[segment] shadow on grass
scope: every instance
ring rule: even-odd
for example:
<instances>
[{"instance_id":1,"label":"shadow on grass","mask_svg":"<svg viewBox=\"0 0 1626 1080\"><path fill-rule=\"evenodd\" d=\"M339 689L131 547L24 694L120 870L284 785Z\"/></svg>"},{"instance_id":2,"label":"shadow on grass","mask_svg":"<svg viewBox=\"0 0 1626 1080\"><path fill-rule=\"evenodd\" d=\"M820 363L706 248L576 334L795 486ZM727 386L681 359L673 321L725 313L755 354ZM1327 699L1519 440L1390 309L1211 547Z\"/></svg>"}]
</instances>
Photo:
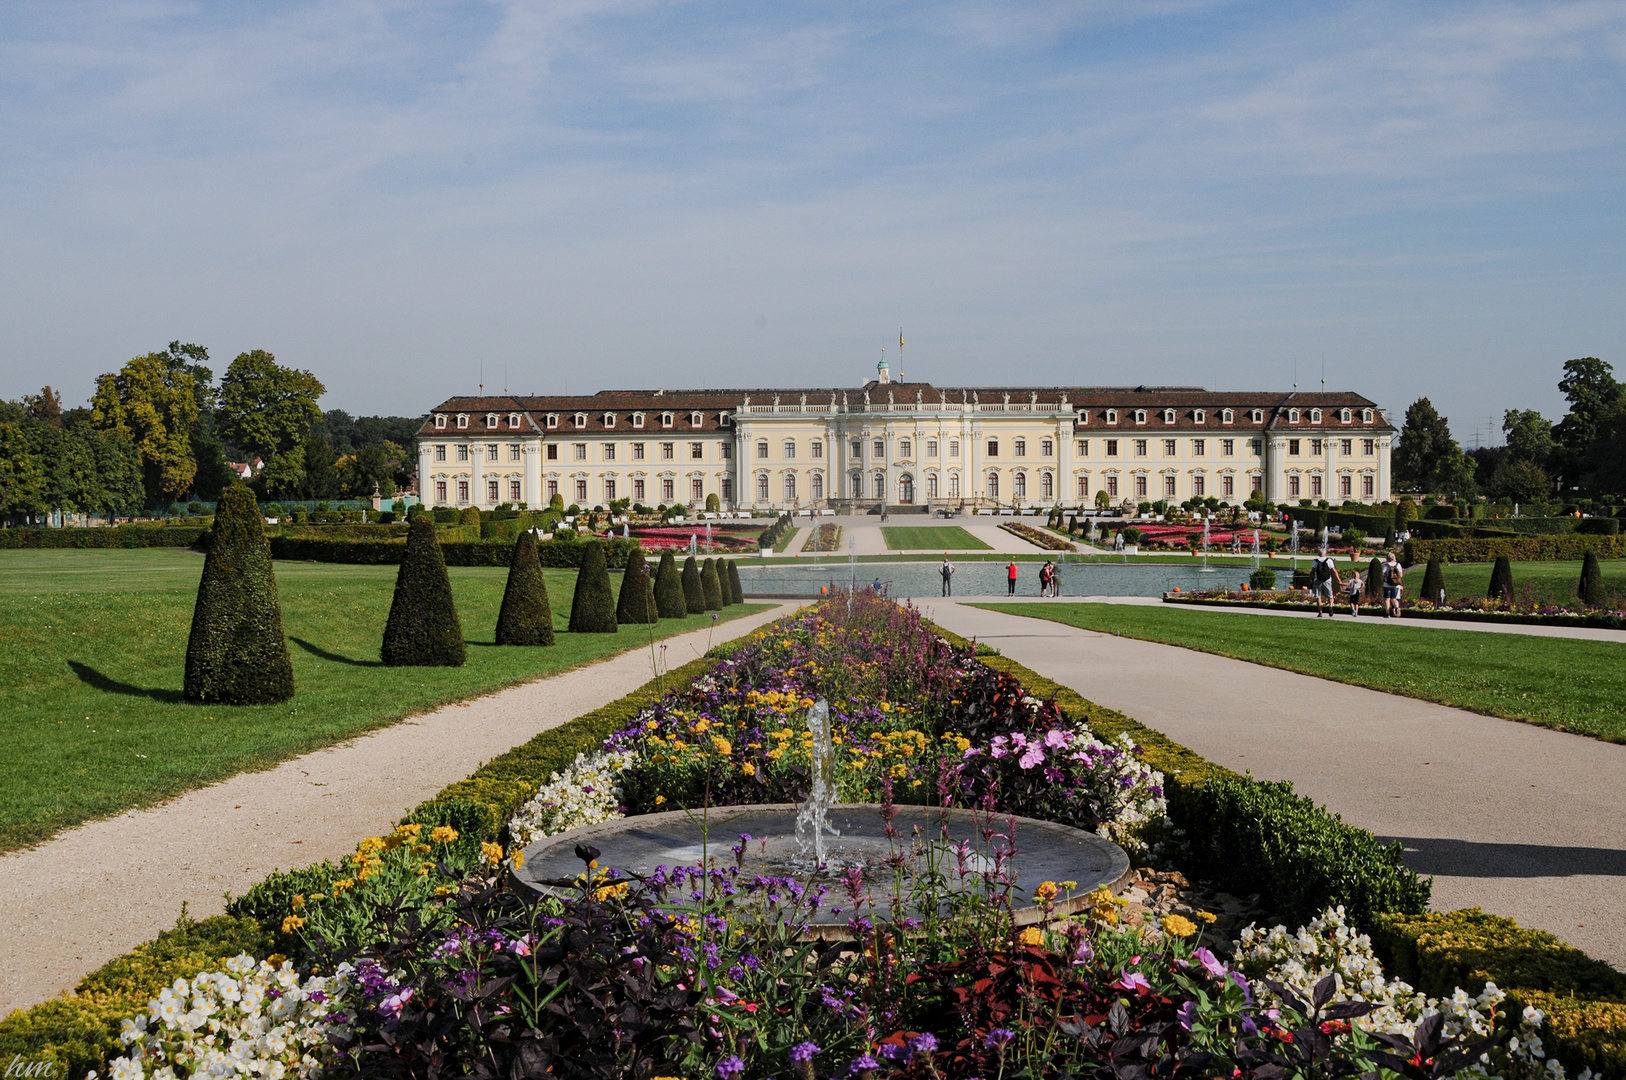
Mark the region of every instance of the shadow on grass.
<instances>
[{"instance_id":1,"label":"shadow on grass","mask_svg":"<svg viewBox=\"0 0 1626 1080\"><path fill-rule=\"evenodd\" d=\"M1398 839L1404 846L1404 864L1421 874L1491 878L1518 878L1584 876L1626 877L1626 850L1467 841L1449 838L1382 837L1385 843Z\"/></svg>"},{"instance_id":2,"label":"shadow on grass","mask_svg":"<svg viewBox=\"0 0 1626 1080\"><path fill-rule=\"evenodd\" d=\"M290 636L290 640L309 653L319 658L333 662L354 666L369 667L384 667L382 660L358 660L332 652L304 639Z\"/></svg>"},{"instance_id":3,"label":"shadow on grass","mask_svg":"<svg viewBox=\"0 0 1626 1080\"><path fill-rule=\"evenodd\" d=\"M69 659L68 665L82 682L102 692L144 697L167 703L184 703L184 691L155 688L146 688L119 681L105 675L91 667Z\"/></svg>"}]
</instances>

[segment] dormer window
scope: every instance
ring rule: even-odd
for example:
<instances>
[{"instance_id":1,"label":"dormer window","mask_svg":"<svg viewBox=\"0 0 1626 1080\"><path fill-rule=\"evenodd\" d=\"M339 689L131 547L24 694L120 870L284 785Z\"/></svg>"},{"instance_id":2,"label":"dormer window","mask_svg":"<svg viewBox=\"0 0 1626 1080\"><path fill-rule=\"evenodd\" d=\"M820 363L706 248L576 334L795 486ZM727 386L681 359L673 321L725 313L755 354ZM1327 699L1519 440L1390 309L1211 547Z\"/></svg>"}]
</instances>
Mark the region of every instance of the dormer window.
<instances>
[{"instance_id":1,"label":"dormer window","mask_svg":"<svg viewBox=\"0 0 1626 1080\"><path fill-rule=\"evenodd\" d=\"M517 412L509 415L509 427L512 429L517 429L521 427L521 416Z\"/></svg>"},{"instance_id":2,"label":"dormer window","mask_svg":"<svg viewBox=\"0 0 1626 1080\"><path fill-rule=\"evenodd\" d=\"M588 423L588 419L586 413L577 413L574 417L574 421L576 429L585 429Z\"/></svg>"},{"instance_id":3,"label":"dormer window","mask_svg":"<svg viewBox=\"0 0 1626 1080\"><path fill-rule=\"evenodd\" d=\"M497 414L493 413L487 415L486 422L486 427L489 429L493 429L498 427L499 423Z\"/></svg>"},{"instance_id":4,"label":"dormer window","mask_svg":"<svg viewBox=\"0 0 1626 1080\"><path fill-rule=\"evenodd\" d=\"M1193 419L1196 424L1205 424L1205 410L1194 410Z\"/></svg>"},{"instance_id":5,"label":"dormer window","mask_svg":"<svg viewBox=\"0 0 1626 1080\"><path fill-rule=\"evenodd\" d=\"M1310 413L1310 423L1320 424L1322 421L1322 410L1318 409L1312 409Z\"/></svg>"},{"instance_id":6,"label":"dormer window","mask_svg":"<svg viewBox=\"0 0 1626 1080\"><path fill-rule=\"evenodd\" d=\"M1228 408L1221 411L1221 418L1222 424L1229 425L1234 423L1234 411Z\"/></svg>"},{"instance_id":7,"label":"dormer window","mask_svg":"<svg viewBox=\"0 0 1626 1080\"><path fill-rule=\"evenodd\" d=\"M603 426L608 429L614 427L616 420L615 414L611 413L606 413L603 417Z\"/></svg>"},{"instance_id":8,"label":"dormer window","mask_svg":"<svg viewBox=\"0 0 1626 1080\"><path fill-rule=\"evenodd\" d=\"M1165 409L1163 413L1163 422L1166 424L1174 424L1176 421L1176 412L1172 409Z\"/></svg>"},{"instance_id":9,"label":"dormer window","mask_svg":"<svg viewBox=\"0 0 1626 1080\"><path fill-rule=\"evenodd\" d=\"M441 414L437 414L434 418L436 429L445 429L447 425L447 419L445 415Z\"/></svg>"},{"instance_id":10,"label":"dormer window","mask_svg":"<svg viewBox=\"0 0 1626 1080\"><path fill-rule=\"evenodd\" d=\"M558 414L551 413L546 415L545 426L549 429L554 429L558 427L559 419Z\"/></svg>"},{"instance_id":11,"label":"dormer window","mask_svg":"<svg viewBox=\"0 0 1626 1080\"><path fill-rule=\"evenodd\" d=\"M1374 419L1374 411L1368 407L1367 409L1363 409L1362 422L1365 423L1372 423Z\"/></svg>"},{"instance_id":12,"label":"dormer window","mask_svg":"<svg viewBox=\"0 0 1626 1080\"><path fill-rule=\"evenodd\" d=\"M1138 409L1134 411L1134 423L1138 425L1142 425L1146 423L1147 414L1145 410Z\"/></svg>"},{"instance_id":13,"label":"dormer window","mask_svg":"<svg viewBox=\"0 0 1626 1080\"><path fill-rule=\"evenodd\" d=\"M643 428L644 424L644 414L637 412L632 415L631 421L634 428L639 429Z\"/></svg>"},{"instance_id":14,"label":"dormer window","mask_svg":"<svg viewBox=\"0 0 1626 1080\"><path fill-rule=\"evenodd\" d=\"M1105 414L1107 425L1116 425L1118 422L1118 414L1116 409L1108 409Z\"/></svg>"},{"instance_id":15,"label":"dormer window","mask_svg":"<svg viewBox=\"0 0 1626 1080\"><path fill-rule=\"evenodd\" d=\"M699 428L703 426L703 414L699 412L695 412L691 414L690 421L692 427Z\"/></svg>"},{"instance_id":16,"label":"dormer window","mask_svg":"<svg viewBox=\"0 0 1626 1080\"><path fill-rule=\"evenodd\" d=\"M466 429L468 426L468 416L465 414L459 414L457 418L457 427L460 429Z\"/></svg>"},{"instance_id":17,"label":"dormer window","mask_svg":"<svg viewBox=\"0 0 1626 1080\"><path fill-rule=\"evenodd\" d=\"M1294 408L1289 410L1288 420L1290 424L1298 424L1300 421L1300 410Z\"/></svg>"},{"instance_id":18,"label":"dormer window","mask_svg":"<svg viewBox=\"0 0 1626 1080\"><path fill-rule=\"evenodd\" d=\"M1076 423L1081 426L1088 425L1088 413L1087 409L1078 410Z\"/></svg>"},{"instance_id":19,"label":"dormer window","mask_svg":"<svg viewBox=\"0 0 1626 1080\"><path fill-rule=\"evenodd\" d=\"M719 414L719 427L727 427L731 425L731 416L725 412Z\"/></svg>"},{"instance_id":20,"label":"dormer window","mask_svg":"<svg viewBox=\"0 0 1626 1080\"><path fill-rule=\"evenodd\" d=\"M1345 408L1340 411L1340 422L1346 424L1350 423L1352 418L1352 410Z\"/></svg>"},{"instance_id":21,"label":"dormer window","mask_svg":"<svg viewBox=\"0 0 1626 1080\"><path fill-rule=\"evenodd\" d=\"M661 417L661 423L663 427L668 428L672 427L673 423L673 414L669 412L664 412Z\"/></svg>"},{"instance_id":22,"label":"dormer window","mask_svg":"<svg viewBox=\"0 0 1626 1080\"><path fill-rule=\"evenodd\" d=\"M1263 423L1264 419L1264 413L1262 409L1256 409L1251 410L1251 422L1257 424Z\"/></svg>"}]
</instances>

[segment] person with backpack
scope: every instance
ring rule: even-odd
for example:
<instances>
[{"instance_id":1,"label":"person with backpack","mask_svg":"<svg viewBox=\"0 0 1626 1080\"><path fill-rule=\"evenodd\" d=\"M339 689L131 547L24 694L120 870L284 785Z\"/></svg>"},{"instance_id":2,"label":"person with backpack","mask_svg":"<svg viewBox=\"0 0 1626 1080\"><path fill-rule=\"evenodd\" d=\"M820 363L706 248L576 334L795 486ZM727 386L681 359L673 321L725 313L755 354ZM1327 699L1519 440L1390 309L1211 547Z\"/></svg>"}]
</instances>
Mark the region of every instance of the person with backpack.
<instances>
[{"instance_id":1,"label":"person with backpack","mask_svg":"<svg viewBox=\"0 0 1626 1080\"><path fill-rule=\"evenodd\" d=\"M1018 567L1014 559L1007 565L1008 597L1015 597L1016 591L1018 571Z\"/></svg>"},{"instance_id":2,"label":"person with backpack","mask_svg":"<svg viewBox=\"0 0 1626 1080\"><path fill-rule=\"evenodd\" d=\"M1388 554L1388 559L1383 568L1383 597L1385 617L1401 617L1400 603L1403 586L1404 572L1399 563L1395 552L1391 550Z\"/></svg>"},{"instance_id":3,"label":"person with backpack","mask_svg":"<svg viewBox=\"0 0 1626 1080\"><path fill-rule=\"evenodd\" d=\"M1323 603L1329 609L1325 614L1330 618L1335 614L1334 601L1335 589L1341 587L1341 581L1334 562L1330 556L1326 547L1322 546L1317 557L1312 562L1310 571L1311 589L1315 597L1318 618L1323 617Z\"/></svg>"},{"instance_id":4,"label":"person with backpack","mask_svg":"<svg viewBox=\"0 0 1626 1080\"><path fill-rule=\"evenodd\" d=\"M942 597L948 597L952 596L952 579L955 569L951 564L946 552L939 570L942 581Z\"/></svg>"}]
</instances>

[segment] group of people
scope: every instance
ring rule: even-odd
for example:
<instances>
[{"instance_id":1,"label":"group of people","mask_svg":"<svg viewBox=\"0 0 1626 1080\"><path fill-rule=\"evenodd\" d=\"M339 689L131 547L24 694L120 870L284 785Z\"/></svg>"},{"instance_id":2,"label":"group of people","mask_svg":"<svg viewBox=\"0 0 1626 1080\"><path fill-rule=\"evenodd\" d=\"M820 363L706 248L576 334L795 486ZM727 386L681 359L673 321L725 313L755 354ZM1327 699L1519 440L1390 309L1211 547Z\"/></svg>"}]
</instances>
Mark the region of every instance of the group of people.
<instances>
[{"instance_id":1,"label":"group of people","mask_svg":"<svg viewBox=\"0 0 1626 1080\"><path fill-rule=\"evenodd\" d=\"M1347 582L1343 580L1326 546L1322 546L1316 558L1312 561L1310 573L1310 587L1316 601L1317 617L1335 617L1335 596L1341 593L1348 599L1352 617L1358 617L1367 576L1357 567ZM1399 563L1395 552L1391 550L1381 568L1381 578L1383 617L1401 617L1400 600L1403 587L1404 571Z\"/></svg>"},{"instance_id":2,"label":"group of people","mask_svg":"<svg viewBox=\"0 0 1626 1080\"><path fill-rule=\"evenodd\" d=\"M1047 560L1039 570L1039 596L1044 597L1059 597L1060 578L1059 567L1052 561ZM939 572L942 583L942 596L947 597L952 596L952 579L956 570L945 553ZM1013 558L1006 567L1007 574L1008 596L1015 596L1019 570L1017 562Z\"/></svg>"}]
</instances>

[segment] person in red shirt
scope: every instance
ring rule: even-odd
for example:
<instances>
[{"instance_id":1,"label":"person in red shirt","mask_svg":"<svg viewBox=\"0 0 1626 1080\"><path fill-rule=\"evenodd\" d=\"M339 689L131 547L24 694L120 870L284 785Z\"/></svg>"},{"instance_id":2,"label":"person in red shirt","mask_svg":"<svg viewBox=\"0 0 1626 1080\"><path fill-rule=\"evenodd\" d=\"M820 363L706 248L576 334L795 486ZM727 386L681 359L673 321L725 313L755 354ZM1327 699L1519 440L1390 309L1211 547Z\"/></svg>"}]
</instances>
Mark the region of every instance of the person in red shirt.
<instances>
[{"instance_id":1,"label":"person in red shirt","mask_svg":"<svg viewBox=\"0 0 1626 1080\"><path fill-rule=\"evenodd\" d=\"M1007 568L1008 586L1008 596L1014 597L1016 593L1018 570L1017 564L1013 559L1009 564Z\"/></svg>"}]
</instances>

